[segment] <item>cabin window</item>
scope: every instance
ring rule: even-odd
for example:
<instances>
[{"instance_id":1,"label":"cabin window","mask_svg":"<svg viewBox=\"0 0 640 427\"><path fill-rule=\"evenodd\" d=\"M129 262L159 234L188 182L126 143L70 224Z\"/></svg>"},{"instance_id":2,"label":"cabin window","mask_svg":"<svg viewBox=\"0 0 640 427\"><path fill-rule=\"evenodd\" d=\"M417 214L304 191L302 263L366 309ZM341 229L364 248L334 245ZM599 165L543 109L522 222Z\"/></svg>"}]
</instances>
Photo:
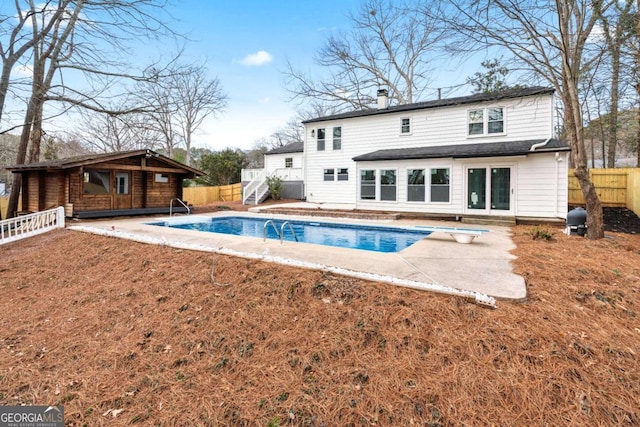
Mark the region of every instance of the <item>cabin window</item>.
<instances>
[{"instance_id":1,"label":"cabin window","mask_svg":"<svg viewBox=\"0 0 640 427\"><path fill-rule=\"evenodd\" d=\"M396 201L396 170L381 170L380 187L380 200L387 201Z\"/></svg>"},{"instance_id":2,"label":"cabin window","mask_svg":"<svg viewBox=\"0 0 640 427\"><path fill-rule=\"evenodd\" d=\"M407 117L401 119L401 133L402 135L406 135L411 134L411 119Z\"/></svg>"},{"instance_id":3,"label":"cabin window","mask_svg":"<svg viewBox=\"0 0 640 427\"><path fill-rule=\"evenodd\" d=\"M341 127L334 127L333 130L333 150L340 150L341 148Z\"/></svg>"},{"instance_id":4,"label":"cabin window","mask_svg":"<svg viewBox=\"0 0 640 427\"><path fill-rule=\"evenodd\" d=\"M325 129L320 127L317 131L317 151L324 151L325 149Z\"/></svg>"},{"instance_id":5,"label":"cabin window","mask_svg":"<svg viewBox=\"0 0 640 427\"><path fill-rule=\"evenodd\" d=\"M408 179L407 200L415 202L425 202L425 193L426 189L425 182L425 169L408 169Z\"/></svg>"},{"instance_id":6,"label":"cabin window","mask_svg":"<svg viewBox=\"0 0 640 427\"><path fill-rule=\"evenodd\" d=\"M324 181L334 181L335 171L333 168L328 168L330 169L324 169Z\"/></svg>"},{"instance_id":7,"label":"cabin window","mask_svg":"<svg viewBox=\"0 0 640 427\"><path fill-rule=\"evenodd\" d=\"M292 157L289 157L285 158L285 168L293 168L293 159Z\"/></svg>"},{"instance_id":8,"label":"cabin window","mask_svg":"<svg viewBox=\"0 0 640 427\"><path fill-rule=\"evenodd\" d=\"M165 173L156 173L154 179L155 182L160 183L168 183L169 181L169 174Z\"/></svg>"},{"instance_id":9,"label":"cabin window","mask_svg":"<svg viewBox=\"0 0 640 427\"><path fill-rule=\"evenodd\" d=\"M337 180L340 181L348 181L349 177L348 170L348 168L339 168L338 171L337 176Z\"/></svg>"},{"instance_id":10,"label":"cabin window","mask_svg":"<svg viewBox=\"0 0 640 427\"><path fill-rule=\"evenodd\" d=\"M89 170L84 172L83 183L83 190L84 194L109 194L110 190L110 175L109 171Z\"/></svg>"},{"instance_id":11,"label":"cabin window","mask_svg":"<svg viewBox=\"0 0 640 427\"><path fill-rule=\"evenodd\" d=\"M435 168L431 170L431 185L430 189L431 193L431 202L450 202L450 173L448 168Z\"/></svg>"}]
</instances>

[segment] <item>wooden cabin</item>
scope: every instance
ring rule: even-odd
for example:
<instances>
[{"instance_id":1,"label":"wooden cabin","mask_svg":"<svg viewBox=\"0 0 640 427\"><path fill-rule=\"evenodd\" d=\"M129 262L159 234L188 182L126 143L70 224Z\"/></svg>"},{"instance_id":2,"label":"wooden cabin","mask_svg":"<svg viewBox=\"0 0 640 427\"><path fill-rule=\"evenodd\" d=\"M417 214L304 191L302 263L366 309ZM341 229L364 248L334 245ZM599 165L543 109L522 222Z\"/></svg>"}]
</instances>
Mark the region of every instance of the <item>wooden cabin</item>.
<instances>
[{"instance_id":1,"label":"wooden cabin","mask_svg":"<svg viewBox=\"0 0 640 427\"><path fill-rule=\"evenodd\" d=\"M204 173L151 150L144 149L132 151L102 154L92 154L63 159L7 167L12 173L22 173L22 209L26 212L36 212L59 206L65 206L66 216L73 216L81 218L92 218L131 215L168 213L173 204L173 211L181 212L187 210L176 199L182 199L183 180L204 175Z\"/></svg>"}]
</instances>

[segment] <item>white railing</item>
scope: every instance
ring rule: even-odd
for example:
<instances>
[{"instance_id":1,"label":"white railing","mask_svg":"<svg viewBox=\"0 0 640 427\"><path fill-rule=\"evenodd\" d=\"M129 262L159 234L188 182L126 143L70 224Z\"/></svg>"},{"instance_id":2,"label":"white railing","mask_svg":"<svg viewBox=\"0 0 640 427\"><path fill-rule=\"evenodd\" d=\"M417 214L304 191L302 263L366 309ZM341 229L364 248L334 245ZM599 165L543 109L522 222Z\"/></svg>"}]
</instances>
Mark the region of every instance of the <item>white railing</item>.
<instances>
[{"instance_id":1,"label":"white railing","mask_svg":"<svg viewBox=\"0 0 640 427\"><path fill-rule=\"evenodd\" d=\"M303 179L303 172L302 168L277 168L272 171L269 175L274 175L279 177L283 179L283 181L295 181ZM258 177L264 175L266 169L242 169L242 182L252 181Z\"/></svg>"},{"instance_id":2,"label":"white railing","mask_svg":"<svg viewBox=\"0 0 640 427\"><path fill-rule=\"evenodd\" d=\"M264 171L263 167L259 169L242 169L241 174L241 181L244 182L251 181L257 176L264 172Z\"/></svg>"},{"instance_id":3,"label":"white railing","mask_svg":"<svg viewBox=\"0 0 640 427\"><path fill-rule=\"evenodd\" d=\"M243 188L243 194L242 203L246 204L247 201L253 194L255 198L253 203L257 204L260 198L268 191L268 187L266 183L267 171L263 169L260 173L255 176L252 181Z\"/></svg>"},{"instance_id":4,"label":"white railing","mask_svg":"<svg viewBox=\"0 0 640 427\"><path fill-rule=\"evenodd\" d=\"M51 230L55 228L65 228L65 218L64 207L61 206L50 210L24 215L9 219L0 221L0 245L10 242L37 235Z\"/></svg>"}]
</instances>

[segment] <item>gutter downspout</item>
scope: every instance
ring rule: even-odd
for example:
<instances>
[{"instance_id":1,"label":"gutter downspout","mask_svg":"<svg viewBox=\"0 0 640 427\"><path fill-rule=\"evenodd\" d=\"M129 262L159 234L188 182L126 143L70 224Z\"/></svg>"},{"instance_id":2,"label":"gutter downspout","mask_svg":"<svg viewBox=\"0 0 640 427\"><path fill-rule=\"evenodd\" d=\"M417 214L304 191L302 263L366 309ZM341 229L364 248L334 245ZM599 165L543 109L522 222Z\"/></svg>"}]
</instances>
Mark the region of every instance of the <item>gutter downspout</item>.
<instances>
[{"instance_id":1,"label":"gutter downspout","mask_svg":"<svg viewBox=\"0 0 640 427\"><path fill-rule=\"evenodd\" d=\"M534 144L531 146L529 151L532 152L539 148L540 148L548 144L552 137L548 137L545 141L538 143Z\"/></svg>"}]
</instances>

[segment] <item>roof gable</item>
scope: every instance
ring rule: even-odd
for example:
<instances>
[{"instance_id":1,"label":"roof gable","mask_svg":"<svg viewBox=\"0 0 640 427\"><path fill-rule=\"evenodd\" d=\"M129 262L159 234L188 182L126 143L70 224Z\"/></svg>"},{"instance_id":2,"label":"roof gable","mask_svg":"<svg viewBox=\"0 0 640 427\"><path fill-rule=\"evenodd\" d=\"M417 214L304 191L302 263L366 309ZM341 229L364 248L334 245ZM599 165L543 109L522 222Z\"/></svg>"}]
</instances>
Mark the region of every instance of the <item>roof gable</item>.
<instances>
[{"instance_id":1,"label":"roof gable","mask_svg":"<svg viewBox=\"0 0 640 427\"><path fill-rule=\"evenodd\" d=\"M190 173L199 176L205 175L205 173L195 168L183 164L168 157L151 150L146 149L129 151L108 153L95 153L71 157L69 158L52 160L18 165L11 165L5 169L15 172L34 170L62 170L85 166L89 166L107 162L117 161L121 159L144 156L147 157L152 157L159 161L177 169L182 169L188 174Z\"/></svg>"}]
</instances>

